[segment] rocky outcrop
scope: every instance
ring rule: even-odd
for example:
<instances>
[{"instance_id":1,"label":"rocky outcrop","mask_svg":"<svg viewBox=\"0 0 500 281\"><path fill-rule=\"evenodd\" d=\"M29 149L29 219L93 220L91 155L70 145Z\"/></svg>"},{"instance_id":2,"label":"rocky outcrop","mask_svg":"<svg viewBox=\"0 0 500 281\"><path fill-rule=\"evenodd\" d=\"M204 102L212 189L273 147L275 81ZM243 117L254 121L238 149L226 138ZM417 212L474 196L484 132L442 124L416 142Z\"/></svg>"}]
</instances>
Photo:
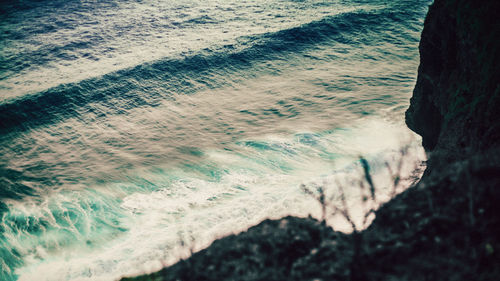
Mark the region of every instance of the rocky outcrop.
<instances>
[{"instance_id":1,"label":"rocky outcrop","mask_svg":"<svg viewBox=\"0 0 500 281\"><path fill-rule=\"evenodd\" d=\"M215 241L211 246L187 259L154 274L137 277L136 280L495 280L500 274L500 217L497 210L500 199L500 25L500 0L435 0L426 18L420 46L421 62L411 105L406 114L406 121L409 127L423 137L423 145L429 153L429 165L420 182L396 197L379 209L371 226L364 231L348 235L336 232L315 220L289 217L273 221L267 220L243 233Z\"/></svg>"},{"instance_id":2,"label":"rocky outcrop","mask_svg":"<svg viewBox=\"0 0 500 281\"><path fill-rule=\"evenodd\" d=\"M435 151L448 160L464 159L470 155L500 145L500 66L500 22L498 16L500 9L500 1L492 0L473 1L467 0L437 0L430 8L425 22L420 44L420 63L417 80L410 106L406 113L407 126L422 136L424 148L428 151Z\"/></svg>"},{"instance_id":3,"label":"rocky outcrop","mask_svg":"<svg viewBox=\"0 0 500 281\"><path fill-rule=\"evenodd\" d=\"M237 235L232 235L216 241L208 248L192 255L189 259L180 262L159 272L132 280L272 280L305 280L317 276L317 272L326 272L337 279L344 279L349 276L349 267L340 261L347 261L352 254L348 235L333 232L331 228L313 219L305 219L293 217L286 217L279 220L266 220L244 232ZM317 267L311 267L311 262L322 249L328 249L328 257L332 258L338 255L336 264L327 264L317 263Z\"/></svg>"}]
</instances>

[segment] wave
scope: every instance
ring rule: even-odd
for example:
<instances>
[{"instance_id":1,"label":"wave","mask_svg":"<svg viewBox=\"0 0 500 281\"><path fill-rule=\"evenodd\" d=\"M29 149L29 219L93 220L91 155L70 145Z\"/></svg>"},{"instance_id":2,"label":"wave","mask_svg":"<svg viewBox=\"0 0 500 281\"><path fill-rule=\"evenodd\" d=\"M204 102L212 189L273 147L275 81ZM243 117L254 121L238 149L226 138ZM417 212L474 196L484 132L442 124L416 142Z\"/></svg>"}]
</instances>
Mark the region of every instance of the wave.
<instances>
[{"instance_id":1,"label":"wave","mask_svg":"<svg viewBox=\"0 0 500 281\"><path fill-rule=\"evenodd\" d=\"M162 99L172 98L172 93L190 94L199 90L219 87L230 81L256 75L264 69L252 69L257 63L278 59L291 54L298 54L319 44L348 44L356 49L361 45L376 45L384 40L384 31L390 29L395 20L394 12L386 10L372 10L370 11L356 11L328 17L296 27L275 32L239 38L235 44L216 47L175 59L169 58L123 70L75 83L61 85L44 91L8 101L0 105L0 133L4 135L13 132L21 132L39 126L55 122L59 119L77 116L82 113L94 113L98 116L104 116L108 114L122 114L133 107L158 105ZM95 102L105 107L106 112L96 109Z\"/></svg>"},{"instance_id":2,"label":"wave","mask_svg":"<svg viewBox=\"0 0 500 281\"><path fill-rule=\"evenodd\" d=\"M350 129L342 129L313 133L300 133L280 138L265 136L239 141L231 147L240 153L227 150L202 150L209 156L192 166L189 170L177 169L143 171L125 182L109 183L99 187L75 191L64 190L37 198L12 203L0 222L0 228L5 227L4 237L12 239L3 245L0 237L0 252L9 268L15 268L20 280L64 280L64 275L80 280L115 280L117 275L134 274L145 264L155 261L176 258L175 248L180 234L195 233L197 243L210 242L214 237L244 228L271 215L279 217L289 214L304 216L310 213L319 215L319 209L311 208L311 199L299 189L299 182L309 186L332 185L345 177L356 179L360 168L356 155L362 153L370 162L375 181L382 188L390 177L385 172L385 162L395 164L398 159L400 142L412 139L407 128L397 125L390 125L377 119L364 119ZM407 160L409 169L414 159L422 159L424 154L417 141L412 141ZM9 275L0 272L0 280L8 279ZM235 212L228 212L228 207Z\"/></svg>"}]
</instances>

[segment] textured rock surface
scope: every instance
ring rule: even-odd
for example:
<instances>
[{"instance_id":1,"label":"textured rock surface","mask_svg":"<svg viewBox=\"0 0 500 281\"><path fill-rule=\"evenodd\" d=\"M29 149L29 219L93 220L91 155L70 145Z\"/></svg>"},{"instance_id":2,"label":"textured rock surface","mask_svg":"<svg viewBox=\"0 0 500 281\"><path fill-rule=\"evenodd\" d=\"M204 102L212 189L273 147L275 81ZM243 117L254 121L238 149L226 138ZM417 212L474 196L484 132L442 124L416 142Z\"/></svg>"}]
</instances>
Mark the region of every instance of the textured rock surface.
<instances>
[{"instance_id":1,"label":"textured rock surface","mask_svg":"<svg viewBox=\"0 0 500 281\"><path fill-rule=\"evenodd\" d=\"M500 199L500 153L489 153L483 155L479 154L462 161L458 161L445 167L436 167L436 171L422 179L419 184L403 193L377 211L377 218L366 232L364 256L359 262L366 264L370 272L368 280L495 280L500 274L500 217L497 210L497 206Z\"/></svg>"},{"instance_id":2,"label":"textured rock surface","mask_svg":"<svg viewBox=\"0 0 500 281\"><path fill-rule=\"evenodd\" d=\"M419 49L421 58L417 80L410 106L406 114L406 120L408 127L423 136L423 146L429 151L438 150L448 158L456 159L497 146L500 142L500 80L500 38L500 22L498 16L500 9L500 1L490 0L477 1L461 0L438 0L432 5L425 22Z\"/></svg>"},{"instance_id":3,"label":"textured rock surface","mask_svg":"<svg viewBox=\"0 0 500 281\"><path fill-rule=\"evenodd\" d=\"M352 235L338 233L314 220L289 217L274 221L267 220L243 233L218 240L206 249L195 254L190 258L154 274L137 277L137 280L497 280L500 275L500 217L497 211L500 197L500 0L436 0L430 9L426 19L420 46L421 60L416 87L406 117L408 126L423 137L423 145L430 154L428 169L419 183L380 208L372 225L365 231Z\"/></svg>"}]
</instances>

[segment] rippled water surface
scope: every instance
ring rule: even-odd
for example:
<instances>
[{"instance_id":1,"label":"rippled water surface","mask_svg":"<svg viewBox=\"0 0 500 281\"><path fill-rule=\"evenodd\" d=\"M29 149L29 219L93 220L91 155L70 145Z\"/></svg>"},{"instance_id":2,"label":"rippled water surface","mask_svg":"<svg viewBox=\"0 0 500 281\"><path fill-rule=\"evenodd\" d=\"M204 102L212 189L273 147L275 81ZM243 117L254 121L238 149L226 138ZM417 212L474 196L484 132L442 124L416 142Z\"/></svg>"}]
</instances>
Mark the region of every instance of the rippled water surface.
<instances>
[{"instance_id":1,"label":"rippled water surface","mask_svg":"<svg viewBox=\"0 0 500 281\"><path fill-rule=\"evenodd\" d=\"M401 146L409 146L408 168L424 158L418 139L404 126L404 111L408 106L418 67L418 40L429 1L321 1L317 0L291 1L187 1L62 1L8 1L0 6L0 280L111 280L157 269L185 255L179 241L194 241L194 248L204 247L216 237L243 230L267 217L319 215L319 206L300 189L300 183L333 185L337 178L352 178L359 175L358 157L363 154L370 162L381 187L388 184L383 164L397 162Z\"/></svg>"}]
</instances>

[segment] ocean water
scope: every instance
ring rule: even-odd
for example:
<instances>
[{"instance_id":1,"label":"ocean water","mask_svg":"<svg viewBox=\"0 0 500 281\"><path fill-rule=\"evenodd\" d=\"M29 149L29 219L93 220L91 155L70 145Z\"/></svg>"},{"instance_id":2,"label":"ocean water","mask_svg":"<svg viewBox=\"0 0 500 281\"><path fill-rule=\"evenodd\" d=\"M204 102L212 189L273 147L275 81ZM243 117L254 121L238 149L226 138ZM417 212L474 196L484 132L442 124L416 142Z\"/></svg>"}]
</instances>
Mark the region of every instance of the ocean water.
<instances>
[{"instance_id":1,"label":"ocean water","mask_svg":"<svg viewBox=\"0 0 500 281\"><path fill-rule=\"evenodd\" d=\"M395 166L400 158L400 148L408 147L402 171L407 175L425 158L418 136L411 133L404 124L404 111L408 107L418 68L418 41L429 1L405 0L386 1L352 0L255 0L251 1L149 0L80 1L73 0L11 1L0 3L0 280L110 280L156 270L208 245L213 239L244 230L266 218L277 218L287 215L320 217L320 206L299 185L332 187L343 181L351 208L356 209L356 180L361 175L358 157L363 156L369 161L381 194L390 188L390 179L384 163ZM332 218L328 221L334 228L348 231L342 221Z\"/></svg>"}]
</instances>

